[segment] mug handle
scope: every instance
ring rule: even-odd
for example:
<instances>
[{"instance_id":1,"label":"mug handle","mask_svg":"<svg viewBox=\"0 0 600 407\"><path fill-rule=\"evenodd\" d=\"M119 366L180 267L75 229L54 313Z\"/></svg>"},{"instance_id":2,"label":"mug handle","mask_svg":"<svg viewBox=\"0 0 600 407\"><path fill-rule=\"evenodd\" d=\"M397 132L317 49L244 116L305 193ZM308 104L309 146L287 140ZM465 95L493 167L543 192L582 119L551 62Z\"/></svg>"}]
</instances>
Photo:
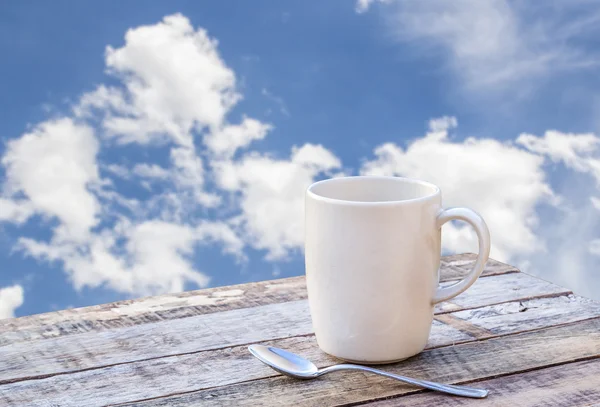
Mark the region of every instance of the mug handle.
<instances>
[{"instance_id":1,"label":"mug handle","mask_svg":"<svg viewBox=\"0 0 600 407\"><path fill-rule=\"evenodd\" d=\"M437 217L436 223L437 228L441 228L446 222L453 220L462 220L470 224L474 229L478 238L479 250L477 260L471 271L460 281L445 287L438 287L435 295L433 299L433 304L448 300L458 295L466 290L475 282L482 272L489 256L491 246L489 229L481 216L471 209L465 208L449 208L451 209L442 210Z\"/></svg>"}]
</instances>

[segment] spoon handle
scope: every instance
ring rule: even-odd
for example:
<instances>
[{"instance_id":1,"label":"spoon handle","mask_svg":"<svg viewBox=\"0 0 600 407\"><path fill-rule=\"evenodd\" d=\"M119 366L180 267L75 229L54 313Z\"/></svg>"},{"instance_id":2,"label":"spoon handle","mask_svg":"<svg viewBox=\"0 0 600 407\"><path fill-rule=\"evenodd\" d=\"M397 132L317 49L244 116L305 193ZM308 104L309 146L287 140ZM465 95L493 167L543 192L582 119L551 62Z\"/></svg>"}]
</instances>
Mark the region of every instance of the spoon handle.
<instances>
[{"instance_id":1,"label":"spoon handle","mask_svg":"<svg viewBox=\"0 0 600 407\"><path fill-rule=\"evenodd\" d=\"M424 380L420 380L407 377L390 373L380 370L365 366L350 364L339 364L319 370L319 375L341 370L357 370L369 372L390 378L398 380L405 383L433 390L459 396L475 398L484 398L488 395L488 391L484 389L480 389L463 386L452 385L448 385Z\"/></svg>"}]
</instances>

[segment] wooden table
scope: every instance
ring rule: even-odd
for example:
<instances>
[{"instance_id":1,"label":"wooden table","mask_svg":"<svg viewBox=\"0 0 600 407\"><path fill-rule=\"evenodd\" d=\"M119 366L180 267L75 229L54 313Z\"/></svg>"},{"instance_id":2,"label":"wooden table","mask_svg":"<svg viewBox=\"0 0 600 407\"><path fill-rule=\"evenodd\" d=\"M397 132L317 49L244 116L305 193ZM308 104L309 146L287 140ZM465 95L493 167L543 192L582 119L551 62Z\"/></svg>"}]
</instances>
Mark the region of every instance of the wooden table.
<instances>
[{"instance_id":1,"label":"wooden table","mask_svg":"<svg viewBox=\"0 0 600 407\"><path fill-rule=\"evenodd\" d=\"M332 374L314 381L300 381L282 377L252 357L247 350L247 344L260 342L284 348L306 356L323 368L337 361L320 351L313 336L307 304L304 278L300 277L167 295L50 313L0 321L0 406L70 406L83 407L115 405L142 407L175 406L312 406L366 405L373 407L402 406L585 406L600 402L600 303L574 295L568 290L520 272L511 266L490 260L482 278L467 292L438 307L427 351L403 362L384 366L385 370L413 377L449 383L467 383L491 390L490 396L484 400L463 399L422 390L377 376L356 372ZM474 257L470 254L443 258L442 276L445 281L456 279L466 272Z\"/></svg>"}]
</instances>

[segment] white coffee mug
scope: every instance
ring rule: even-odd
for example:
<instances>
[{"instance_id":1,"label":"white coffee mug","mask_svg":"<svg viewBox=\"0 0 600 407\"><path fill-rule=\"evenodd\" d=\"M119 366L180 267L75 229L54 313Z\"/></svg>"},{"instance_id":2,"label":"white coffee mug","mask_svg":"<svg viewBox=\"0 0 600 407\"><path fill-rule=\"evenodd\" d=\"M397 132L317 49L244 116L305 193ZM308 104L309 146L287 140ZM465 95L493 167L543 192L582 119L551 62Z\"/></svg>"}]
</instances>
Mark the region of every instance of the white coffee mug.
<instances>
[{"instance_id":1,"label":"white coffee mug","mask_svg":"<svg viewBox=\"0 0 600 407\"><path fill-rule=\"evenodd\" d=\"M482 272L490 252L490 235L484 220L474 211L464 208L442 209L441 204L441 193L438 187L427 182L397 177L356 176L330 179L314 183L307 189L305 213L305 257L309 305L317 342L323 351L341 359L362 363L386 363L405 359L422 351L426 345L433 318L434 304L455 297L472 285ZM464 220L474 228L479 240L479 253L474 267L463 280L442 288L439 284L439 271L441 252L441 226L451 220Z\"/></svg>"}]
</instances>

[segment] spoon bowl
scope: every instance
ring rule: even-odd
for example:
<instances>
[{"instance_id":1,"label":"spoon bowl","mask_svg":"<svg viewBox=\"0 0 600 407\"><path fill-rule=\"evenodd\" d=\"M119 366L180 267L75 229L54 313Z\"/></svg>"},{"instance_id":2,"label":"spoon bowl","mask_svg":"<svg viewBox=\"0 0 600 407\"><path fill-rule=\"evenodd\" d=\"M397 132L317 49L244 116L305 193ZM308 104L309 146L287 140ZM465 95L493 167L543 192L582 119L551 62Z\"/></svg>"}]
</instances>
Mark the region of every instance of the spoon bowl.
<instances>
[{"instance_id":1,"label":"spoon bowl","mask_svg":"<svg viewBox=\"0 0 600 407\"><path fill-rule=\"evenodd\" d=\"M250 345L248 348L251 354L267 365L283 374L300 379L309 379L319 376L319 371L316 365L310 361L298 355L282 349L268 346L258 345Z\"/></svg>"},{"instance_id":2,"label":"spoon bowl","mask_svg":"<svg viewBox=\"0 0 600 407\"><path fill-rule=\"evenodd\" d=\"M424 380L413 379L365 366L350 364L340 364L327 367L323 369L318 369L316 365L310 361L296 354L279 348L254 344L248 347L251 354L273 369L285 375L296 378L306 380L316 378L327 373L343 370L357 370L369 372L417 386L441 392L465 397L478 398L487 398L488 390L455 385L447 385Z\"/></svg>"}]
</instances>

